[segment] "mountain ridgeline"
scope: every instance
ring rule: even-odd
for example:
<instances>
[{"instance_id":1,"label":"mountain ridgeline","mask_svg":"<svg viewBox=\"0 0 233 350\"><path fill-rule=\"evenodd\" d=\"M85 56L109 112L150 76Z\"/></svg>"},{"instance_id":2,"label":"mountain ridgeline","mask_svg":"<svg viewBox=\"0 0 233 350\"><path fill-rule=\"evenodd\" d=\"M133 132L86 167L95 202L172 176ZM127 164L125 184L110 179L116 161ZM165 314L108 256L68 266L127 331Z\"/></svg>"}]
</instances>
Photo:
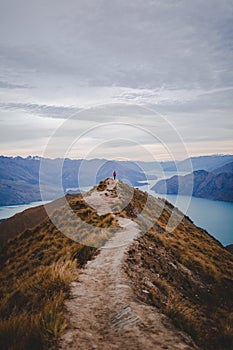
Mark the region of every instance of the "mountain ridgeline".
<instances>
[{"instance_id":1,"label":"mountain ridgeline","mask_svg":"<svg viewBox=\"0 0 233 350\"><path fill-rule=\"evenodd\" d=\"M80 194L70 195L53 205L53 218L59 218L62 228L71 233L68 239L39 208L41 222L33 213L35 209L27 209L17 220L23 220L32 213L30 225L26 230L23 224L21 233L13 223L8 243L6 234L0 257L2 282L0 288L1 301L0 312L0 347L6 349L31 349L40 349L57 348L59 337L69 325L65 315L64 301L70 296L70 283L78 279L78 274L88 260L94 258L97 250L91 246L96 238L100 247L112 237L122 231L120 224L122 217L137 224L141 233L129 248L125 258L123 268L132 288L138 303L151 305L171 319L175 326L189 334L199 347L206 350L220 350L233 348L233 255L204 230L195 226L191 220L165 200L155 198L118 180L111 191L106 189L107 178L85 195ZM110 212L100 215L84 198L93 193L94 199L98 194L111 208ZM166 228L172 214L177 222L176 227L171 231ZM66 200L76 217L70 215L65 206ZM14 217L8 220L14 222ZM89 224L88 231L85 224ZM3 226L4 222L0 226L0 231Z\"/></svg>"},{"instance_id":2,"label":"mountain ridgeline","mask_svg":"<svg viewBox=\"0 0 233 350\"><path fill-rule=\"evenodd\" d=\"M0 205L5 205L22 204L42 200L39 186L40 178L40 168L42 160L47 172L43 175L46 179L46 199L51 200L61 197L61 193L59 188L56 184L56 179L61 168L62 174L62 185L64 193L71 192L76 192L85 187L98 183L101 179L111 175L115 168L119 177L123 180L134 186L139 186L141 181L146 182L147 178L141 168L132 162L123 162L109 161L102 159L85 160L57 159L45 159L37 157L29 157L25 158L19 157L0 157Z\"/></svg>"},{"instance_id":3,"label":"mountain ridgeline","mask_svg":"<svg viewBox=\"0 0 233 350\"><path fill-rule=\"evenodd\" d=\"M190 195L197 197L215 200L226 201L233 202L233 172L216 172L208 172L204 170L199 170L184 176L174 176L166 180L161 180L155 184L152 188L155 192L163 194L165 193L169 194ZM231 169L231 167L226 166L222 169Z\"/></svg>"},{"instance_id":4,"label":"mountain ridgeline","mask_svg":"<svg viewBox=\"0 0 233 350\"><path fill-rule=\"evenodd\" d=\"M151 189L157 193L163 194L186 195L191 195L195 197L204 198L214 200L226 201L233 202L233 165L232 156L207 156L194 158L190 158L191 163L192 161L193 172L183 176L179 175L175 175L169 178L158 181ZM187 164L188 160L179 163L179 171L184 171Z\"/></svg>"},{"instance_id":5,"label":"mountain ridgeline","mask_svg":"<svg viewBox=\"0 0 233 350\"><path fill-rule=\"evenodd\" d=\"M163 172L172 171L180 172L183 171L188 172L202 170L216 174L227 173L232 173L233 155L218 155L214 156L208 156L194 157L181 161L175 161L160 162L156 161L148 162L139 161L135 162L129 161L111 161L103 159L81 160L83 159L46 159L39 157L0 157L0 205L5 205L22 204L41 200L40 185L39 187L41 163L45 164L46 174L43 174L46 181L46 200L52 200L61 197L61 192L55 181L61 168L62 185L63 193L82 191L82 188L89 187L112 174L113 170L117 170L117 177L129 184L133 186L139 186L146 183L149 179L156 179L155 172L163 176ZM204 193L199 195L208 198L226 200L225 193L228 189L220 188L221 177L212 180L219 189L218 193L210 186L212 193L208 194ZM232 180L224 175L222 178L222 182L231 185ZM161 192L161 186L153 188L157 191ZM174 192L174 184L172 184L173 189L168 190ZM199 173L195 173L197 178ZM213 177L211 174L208 178Z\"/></svg>"}]
</instances>

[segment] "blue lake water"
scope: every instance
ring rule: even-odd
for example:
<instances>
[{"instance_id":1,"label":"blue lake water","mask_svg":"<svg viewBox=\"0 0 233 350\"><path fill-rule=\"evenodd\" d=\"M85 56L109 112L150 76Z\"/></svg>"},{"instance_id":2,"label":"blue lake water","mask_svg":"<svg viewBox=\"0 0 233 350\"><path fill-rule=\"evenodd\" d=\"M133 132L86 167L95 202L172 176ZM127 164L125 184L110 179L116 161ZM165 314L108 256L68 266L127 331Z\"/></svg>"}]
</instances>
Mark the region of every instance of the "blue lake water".
<instances>
[{"instance_id":1,"label":"blue lake water","mask_svg":"<svg viewBox=\"0 0 233 350\"><path fill-rule=\"evenodd\" d=\"M207 231L224 245L233 244L233 203L221 201L216 201L205 199L193 197L184 196L180 195L167 195L157 194L153 191L151 189L153 186L159 179L155 180L149 180L147 185L140 186L140 190L146 191L150 194L156 197L166 198L170 202L188 216L194 223L194 224L207 230ZM163 178L168 178L176 174L174 173L168 172L163 174Z\"/></svg>"},{"instance_id":2,"label":"blue lake water","mask_svg":"<svg viewBox=\"0 0 233 350\"><path fill-rule=\"evenodd\" d=\"M226 202L220 201L216 201L198 198L193 197L179 196L179 201L180 202L176 203L177 197L176 195L167 195L166 199L170 202L188 215L196 225L205 229L212 235L221 242L224 246L233 243L233 203ZM190 203L187 209L187 202L190 198Z\"/></svg>"}]
</instances>

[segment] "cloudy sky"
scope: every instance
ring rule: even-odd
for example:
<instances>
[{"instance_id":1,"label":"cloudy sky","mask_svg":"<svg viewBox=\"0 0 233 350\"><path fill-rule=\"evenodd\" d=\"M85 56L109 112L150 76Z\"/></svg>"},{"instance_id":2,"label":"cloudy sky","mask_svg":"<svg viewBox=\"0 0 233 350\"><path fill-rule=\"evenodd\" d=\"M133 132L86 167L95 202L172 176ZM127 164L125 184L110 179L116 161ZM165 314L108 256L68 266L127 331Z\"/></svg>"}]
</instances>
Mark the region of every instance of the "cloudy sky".
<instances>
[{"instance_id":1,"label":"cloudy sky","mask_svg":"<svg viewBox=\"0 0 233 350\"><path fill-rule=\"evenodd\" d=\"M0 130L1 154L6 155L40 155L80 157L97 157L122 159L181 158L187 154L194 155L224 153L233 153L232 133L233 117L233 0L110 0L36 0L9 1L0 0Z\"/></svg>"}]
</instances>

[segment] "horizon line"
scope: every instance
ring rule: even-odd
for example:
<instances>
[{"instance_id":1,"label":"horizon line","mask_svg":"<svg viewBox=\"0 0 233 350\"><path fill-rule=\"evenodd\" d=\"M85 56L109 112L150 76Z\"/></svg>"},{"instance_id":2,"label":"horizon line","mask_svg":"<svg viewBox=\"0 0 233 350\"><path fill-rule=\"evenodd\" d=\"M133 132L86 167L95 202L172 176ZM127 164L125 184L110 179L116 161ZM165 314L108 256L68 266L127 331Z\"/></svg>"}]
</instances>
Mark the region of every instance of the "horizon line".
<instances>
[{"instance_id":1,"label":"horizon line","mask_svg":"<svg viewBox=\"0 0 233 350\"><path fill-rule=\"evenodd\" d=\"M189 155L191 156L180 160L176 159L174 160L167 159L169 160L161 160L147 161L143 160L119 159L97 158L99 157L91 158L71 158L67 157L63 158L58 156L59 157L50 158L37 155L33 155L23 156L19 155L15 156L4 155L2 154L1 153L0 158L9 158L13 159L17 158L26 159L33 159L37 160L42 159L49 159L54 160L59 159L76 160L80 160L80 161L84 160L89 161L94 160L98 160L122 162L139 162L148 163L159 162L157 163L164 162L179 162L183 161L187 159L204 157L225 156L233 156L233 154L229 153L212 153L214 154L196 155Z\"/></svg>"}]
</instances>

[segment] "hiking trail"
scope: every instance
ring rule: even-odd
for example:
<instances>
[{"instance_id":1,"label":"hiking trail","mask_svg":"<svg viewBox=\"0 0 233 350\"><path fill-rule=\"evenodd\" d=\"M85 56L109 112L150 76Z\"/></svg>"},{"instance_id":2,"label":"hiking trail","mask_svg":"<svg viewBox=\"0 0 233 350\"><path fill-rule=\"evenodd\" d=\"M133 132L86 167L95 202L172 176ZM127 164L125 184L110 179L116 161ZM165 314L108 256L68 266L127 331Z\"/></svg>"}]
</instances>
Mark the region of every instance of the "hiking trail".
<instances>
[{"instance_id":1,"label":"hiking trail","mask_svg":"<svg viewBox=\"0 0 233 350\"><path fill-rule=\"evenodd\" d=\"M168 318L156 308L143 303L136 298L126 274L123 270L123 264L128 249L132 242L141 233L138 224L129 219L117 217L120 227L119 231L100 249L94 260L89 261L81 272L78 281L72 283L71 292L71 299L66 301L67 315L70 325L64 334L60 342L60 349L65 350L111 350L116 349L127 350L166 349L173 350L177 349L184 350L197 349L189 336L174 327ZM111 212L111 204L117 199L111 196L111 192L117 185L117 180L108 179L106 190L99 192L95 190L85 197L86 202L95 209L99 215Z\"/></svg>"}]
</instances>

